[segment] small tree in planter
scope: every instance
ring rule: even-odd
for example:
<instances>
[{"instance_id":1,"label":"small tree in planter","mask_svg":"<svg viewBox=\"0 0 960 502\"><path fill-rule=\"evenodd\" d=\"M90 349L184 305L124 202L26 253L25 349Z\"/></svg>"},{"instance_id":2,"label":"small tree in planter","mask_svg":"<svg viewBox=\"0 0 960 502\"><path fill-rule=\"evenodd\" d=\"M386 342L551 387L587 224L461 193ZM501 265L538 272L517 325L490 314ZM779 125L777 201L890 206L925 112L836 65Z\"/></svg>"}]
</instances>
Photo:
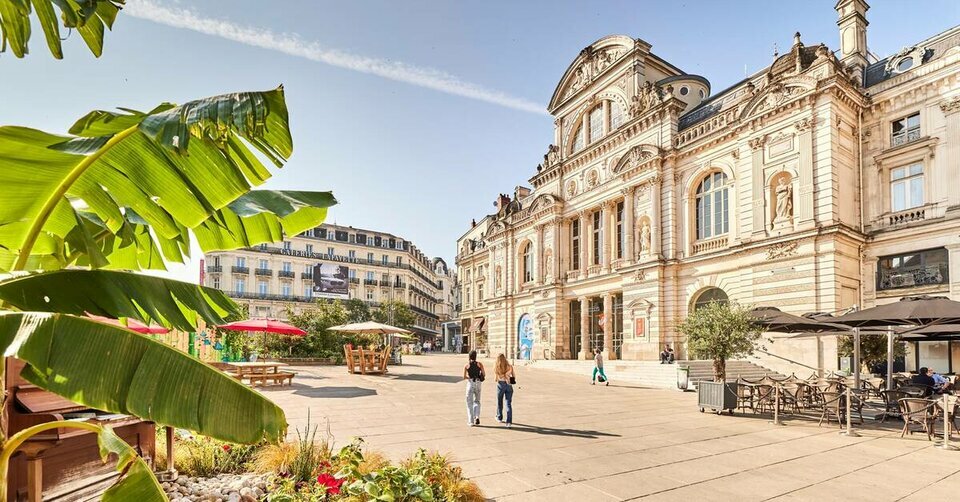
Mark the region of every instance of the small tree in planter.
<instances>
[{"instance_id":1,"label":"small tree in planter","mask_svg":"<svg viewBox=\"0 0 960 502\"><path fill-rule=\"evenodd\" d=\"M757 325L748 308L735 303L711 302L692 311L687 318L679 323L678 330L686 336L688 349L694 357L713 360L715 382L726 382L726 360L732 358L738 358L751 355L760 345L763 328Z\"/></svg>"}]
</instances>

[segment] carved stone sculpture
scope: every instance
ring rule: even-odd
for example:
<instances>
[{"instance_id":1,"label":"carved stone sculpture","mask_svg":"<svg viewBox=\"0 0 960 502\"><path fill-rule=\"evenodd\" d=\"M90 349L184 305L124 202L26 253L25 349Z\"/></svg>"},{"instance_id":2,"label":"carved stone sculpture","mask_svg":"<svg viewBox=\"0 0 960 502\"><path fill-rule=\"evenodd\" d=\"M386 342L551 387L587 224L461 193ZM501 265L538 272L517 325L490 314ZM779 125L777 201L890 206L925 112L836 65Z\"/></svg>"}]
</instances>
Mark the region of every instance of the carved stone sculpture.
<instances>
[{"instance_id":1,"label":"carved stone sculpture","mask_svg":"<svg viewBox=\"0 0 960 502\"><path fill-rule=\"evenodd\" d=\"M651 230L649 222L647 220L643 220L640 231L640 254L645 255L650 254L651 250Z\"/></svg>"},{"instance_id":2,"label":"carved stone sculpture","mask_svg":"<svg viewBox=\"0 0 960 502\"><path fill-rule=\"evenodd\" d=\"M775 188L776 205L774 223L779 223L791 221L793 214L792 185L790 184L788 176L781 176Z\"/></svg>"}]
</instances>

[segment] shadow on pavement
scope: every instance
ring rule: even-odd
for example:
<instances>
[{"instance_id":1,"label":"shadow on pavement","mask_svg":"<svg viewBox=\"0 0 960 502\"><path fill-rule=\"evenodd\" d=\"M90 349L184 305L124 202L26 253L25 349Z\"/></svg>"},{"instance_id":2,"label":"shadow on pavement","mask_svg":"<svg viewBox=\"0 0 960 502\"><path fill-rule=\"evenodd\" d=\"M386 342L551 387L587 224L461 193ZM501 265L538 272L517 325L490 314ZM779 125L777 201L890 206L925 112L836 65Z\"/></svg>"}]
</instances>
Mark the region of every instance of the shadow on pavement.
<instances>
[{"instance_id":1,"label":"shadow on pavement","mask_svg":"<svg viewBox=\"0 0 960 502\"><path fill-rule=\"evenodd\" d=\"M353 398L377 395L377 391L373 389L362 388L358 387L315 387L295 384L292 386L296 389L292 394L314 398Z\"/></svg>"},{"instance_id":2,"label":"shadow on pavement","mask_svg":"<svg viewBox=\"0 0 960 502\"><path fill-rule=\"evenodd\" d=\"M434 375L412 374L403 375L397 376L393 379L401 380L419 381L441 383L456 383L464 380L462 377L447 375Z\"/></svg>"},{"instance_id":3,"label":"shadow on pavement","mask_svg":"<svg viewBox=\"0 0 960 502\"><path fill-rule=\"evenodd\" d=\"M622 437L618 434L614 434L591 430L566 429L554 428L517 423L513 423L510 430L533 433L542 435L596 439L600 437ZM490 428L505 429L506 427L502 425L496 426L487 426L481 425L480 428Z\"/></svg>"}]
</instances>

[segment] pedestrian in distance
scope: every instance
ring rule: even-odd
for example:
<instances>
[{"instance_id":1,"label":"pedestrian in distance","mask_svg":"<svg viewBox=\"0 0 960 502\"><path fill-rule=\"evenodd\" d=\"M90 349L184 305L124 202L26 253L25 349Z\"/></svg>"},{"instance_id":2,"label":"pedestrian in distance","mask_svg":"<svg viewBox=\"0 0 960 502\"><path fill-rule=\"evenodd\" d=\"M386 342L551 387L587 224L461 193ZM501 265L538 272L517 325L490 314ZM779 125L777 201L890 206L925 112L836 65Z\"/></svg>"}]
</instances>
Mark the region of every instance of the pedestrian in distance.
<instances>
[{"instance_id":1,"label":"pedestrian in distance","mask_svg":"<svg viewBox=\"0 0 960 502\"><path fill-rule=\"evenodd\" d=\"M477 361L477 351L471 350L468 356L468 364L464 366L463 373L463 378L467 380L466 391L466 402L469 426L480 425L480 411L481 385L485 378L485 371L483 365Z\"/></svg>"},{"instance_id":2,"label":"pedestrian in distance","mask_svg":"<svg viewBox=\"0 0 960 502\"><path fill-rule=\"evenodd\" d=\"M504 354L501 353L497 359L495 369L495 374L497 385L497 409L496 416L498 422L505 423L508 428L512 426L512 408L513 386L516 382L515 371L513 366L508 361ZM504 399L506 400L506 414L504 415L503 409Z\"/></svg>"},{"instance_id":3,"label":"pedestrian in distance","mask_svg":"<svg viewBox=\"0 0 960 502\"><path fill-rule=\"evenodd\" d=\"M598 379L598 373L599 375L599 382L604 383L609 387L609 381L607 377L604 372L603 363L602 350L598 347L595 351L595 358L594 356L595 365L592 376L591 385L595 385Z\"/></svg>"}]
</instances>

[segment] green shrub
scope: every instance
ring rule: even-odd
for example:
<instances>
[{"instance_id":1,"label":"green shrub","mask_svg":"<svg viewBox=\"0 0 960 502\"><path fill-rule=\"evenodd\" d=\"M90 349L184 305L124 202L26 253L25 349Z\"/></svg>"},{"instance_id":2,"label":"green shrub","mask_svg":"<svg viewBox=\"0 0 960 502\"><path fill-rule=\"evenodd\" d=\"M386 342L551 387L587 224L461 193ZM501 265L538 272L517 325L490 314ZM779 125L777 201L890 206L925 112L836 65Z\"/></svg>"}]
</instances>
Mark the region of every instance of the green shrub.
<instances>
[{"instance_id":1,"label":"green shrub","mask_svg":"<svg viewBox=\"0 0 960 502\"><path fill-rule=\"evenodd\" d=\"M229 443L203 436L177 439L174 444L175 469L183 475L198 477L209 477L219 474L248 472L250 464L257 452L264 445L246 445ZM156 460L158 465L166 465L166 445L165 436L158 435Z\"/></svg>"}]
</instances>

